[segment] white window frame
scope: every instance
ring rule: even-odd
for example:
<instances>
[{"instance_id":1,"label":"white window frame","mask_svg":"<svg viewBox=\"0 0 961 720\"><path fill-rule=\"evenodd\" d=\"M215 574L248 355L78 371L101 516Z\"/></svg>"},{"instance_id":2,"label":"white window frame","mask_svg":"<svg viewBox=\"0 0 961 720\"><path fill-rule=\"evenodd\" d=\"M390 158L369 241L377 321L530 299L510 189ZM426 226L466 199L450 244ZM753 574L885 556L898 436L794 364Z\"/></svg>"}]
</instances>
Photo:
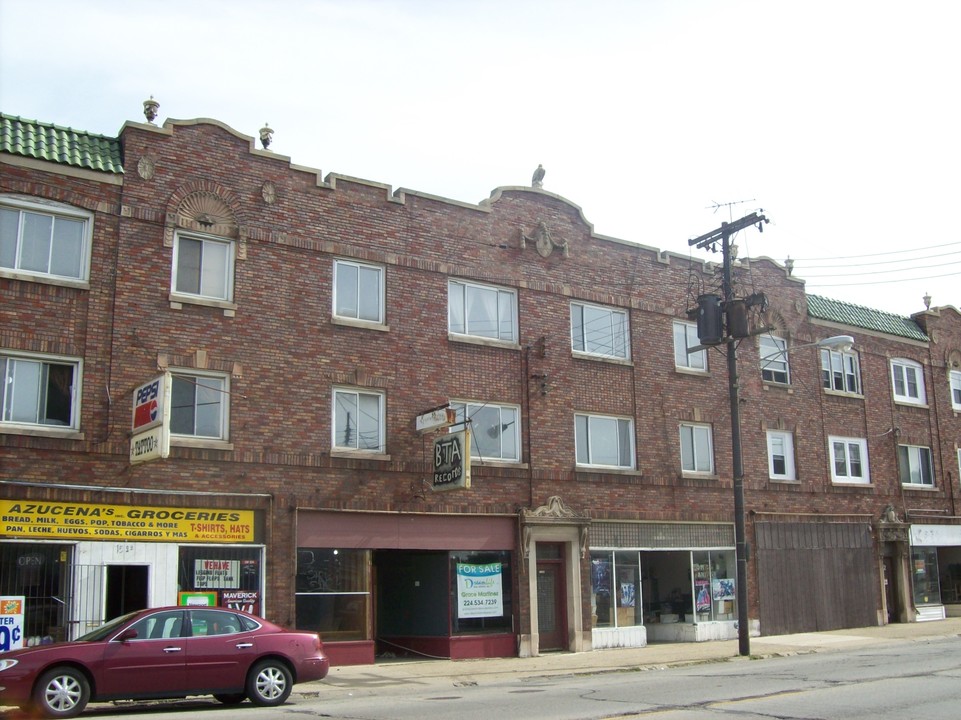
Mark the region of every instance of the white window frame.
<instances>
[{"instance_id":1,"label":"white window frame","mask_svg":"<svg viewBox=\"0 0 961 720\"><path fill-rule=\"evenodd\" d=\"M767 441L769 472L769 479L792 481L797 479L795 463L793 432L778 430L767 430ZM780 473L776 467L776 458L781 458L783 469Z\"/></svg>"},{"instance_id":2,"label":"white window frame","mask_svg":"<svg viewBox=\"0 0 961 720\"><path fill-rule=\"evenodd\" d=\"M951 395L952 409L955 411L961 412L961 370L949 370L949 390Z\"/></svg>"},{"instance_id":3,"label":"white window frame","mask_svg":"<svg viewBox=\"0 0 961 720\"><path fill-rule=\"evenodd\" d=\"M80 429L83 363L80 358L2 350L0 354L0 381L3 385L0 395L0 431L51 434L75 433ZM69 391L70 417L66 424L49 421L45 422L41 416L41 402L50 391L49 369L51 365L72 367L71 385ZM24 419L22 413L28 407L22 403L23 394L32 389L35 396L29 406L36 410L32 420ZM19 414L14 417L13 412L18 402L18 394L20 398ZM25 385L35 379L36 387L31 389ZM17 379L18 373L22 376L19 391Z\"/></svg>"},{"instance_id":4,"label":"white window frame","mask_svg":"<svg viewBox=\"0 0 961 720\"><path fill-rule=\"evenodd\" d=\"M626 310L577 301L570 303L571 335L571 346L574 353L588 356L626 360L630 358L630 331L629 316ZM575 321L576 316L580 317L579 328ZM588 319L588 312L595 316Z\"/></svg>"},{"instance_id":5,"label":"white window frame","mask_svg":"<svg viewBox=\"0 0 961 720\"><path fill-rule=\"evenodd\" d=\"M381 266L345 259L335 259L333 269L334 277L332 297L332 313L334 317L347 319L353 321L383 325L385 316L385 269ZM376 295L376 313L368 312L364 309L362 300ZM354 285L351 291L343 287L349 273L355 278ZM376 288L368 287L371 276L376 276Z\"/></svg>"},{"instance_id":6,"label":"white window frame","mask_svg":"<svg viewBox=\"0 0 961 720\"><path fill-rule=\"evenodd\" d=\"M899 444L897 448L899 472L902 484L907 487L935 488L934 472L931 449L929 447Z\"/></svg>"},{"instance_id":7,"label":"white window frame","mask_svg":"<svg viewBox=\"0 0 961 720\"><path fill-rule=\"evenodd\" d=\"M203 235L199 233L179 231L175 232L171 272L171 295L183 298L197 298L202 300L229 303L233 301L236 258L236 242L223 237ZM177 286L181 279L180 258L183 241L200 242L202 247L199 286L196 291L189 289L181 289ZM213 268L205 267L203 256L215 250L224 252L224 267L214 274ZM214 279L223 286L221 291L214 291L212 284Z\"/></svg>"},{"instance_id":8,"label":"white window frame","mask_svg":"<svg viewBox=\"0 0 961 720\"><path fill-rule=\"evenodd\" d=\"M223 442L227 442L229 438L230 396L230 376L225 373L203 371L187 368L172 368L170 372L172 377L170 434L172 441ZM181 391L191 386L193 397L191 401L193 432L178 432L179 428L174 427L175 420L174 413L179 411L176 406L181 399ZM206 424L214 417L217 427L216 432L210 433L198 431L198 407L213 405L216 401L216 406L211 414L209 409L201 423Z\"/></svg>"},{"instance_id":9,"label":"white window frame","mask_svg":"<svg viewBox=\"0 0 961 720\"><path fill-rule=\"evenodd\" d=\"M575 462L578 467L589 467L608 468L620 470L632 470L636 468L635 451L634 422L632 418L583 413L575 413L574 420L575 448ZM604 452L617 455L617 461L613 463L602 462Z\"/></svg>"},{"instance_id":10,"label":"white window frame","mask_svg":"<svg viewBox=\"0 0 961 720\"><path fill-rule=\"evenodd\" d=\"M858 355L854 352L840 351L827 348L822 348L820 352L822 377L822 386L827 392L861 396L861 380Z\"/></svg>"},{"instance_id":11,"label":"white window frame","mask_svg":"<svg viewBox=\"0 0 961 720\"><path fill-rule=\"evenodd\" d=\"M471 435L470 452L471 458L482 462L493 461L515 463L520 462L521 445L520 426L520 407L513 405L464 401L452 401L448 404L455 412L458 424L470 420L466 426ZM491 440L497 441L498 448L495 454L489 446ZM452 432L461 430L463 426L454 426Z\"/></svg>"},{"instance_id":12,"label":"white window frame","mask_svg":"<svg viewBox=\"0 0 961 720\"><path fill-rule=\"evenodd\" d=\"M828 440L829 458L832 481L836 483L859 484L871 484L866 439L836 436L829 436ZM855 457L860 465L861 475L852 474ZM843 456L838 454L843 452Z\"/></svg>"},{"instance_id":13,"label":"white window frame","mask_svg":"<svg viewBox=\"0 0 961 720\"><path fill-rule=\"evenodd\" d=\"M386 396L384 392L366 388L344 387L334 387L332 391L331 436L331 446L334 451L382 455L386 453ZM349 414L353 409L359 417L362 413L365 419L363 429L355 418L351 424ZM376 408L371 411L371 401L376 401ZM339 429L342 424L351 431ZM361 434L366 436L361 443ZM361 408L362 403L368 407Z\"/></svg>"},{"instance_id":14,"label":"white window frame","mask_svg":"<svg viewBox=\"0 0 961 720\"><path fill-rule=\"evenodd\" d=\"M94 215L90 212L60 203L48 202L5 196L0 198L0 209L18 213L16 220L16 235L10 248L9 235L0 235L0 262L10 261L11 265L0 265L0 276L58 284L87 286L89 281ZM47 250L47 270L23 268L24 243L23 230L26 216L30 214L52 217L50 245ZM54 261L54 234L58 218L65 221L82 223L80 230L80 246L77 254L77 274L64 275L51 272L51 265ZM8 257L12 249L13 258ZM62 257L62 253L55 254Z\"/></svg>"},{"instance_id":15,"label":"white window frame","mask_svg":"<svg viewBox=\"0 0 961 720\"><path fill-rule=\"evenodd\" d=\"M518 344L518 325L517 292L511 289L457 279L448 279L448 332L452 335L464 338L476 338L483 341ZM481 294L493 293L495 318L496 327L490 330L483 330L479 327L478 320L471 320L469 306L475 305L480 308Z\"/></svg>"},{"instance_id":16,"label":"white window frame","mask_svg":"<svg viewBox=\"0 0 961 720\"><path fill-rule=\"evenodd\" d=\"M763 381L783 385L790 384L790 372L787 339L768 334L759 336L760 364Z\"/></svg>"},{"instance_id":17,"label":"white window frame","mask_svg":"<svg viewBox=\"0 0 961 720\"><path fill-rule=\"evenodd\" d=\"M913 360L902 358L895 358L890 361L893 394L896 402L918 405L926 405L926 396L923 366L919 363ZM912 378L914 387L912 393Z\"/></svg>"},{"instance_id":18,"label":"white window frame","mask_svg":"<svg viewBox=\"0 0 961 720\"><path fill-rule=\"evenodd\" d=\"M688 372L705 374L709 372L707 350L703 349L692 353L688 352L689 348L699 345L700 341L697 334L697 327L696 323L674 320L673 325L673 334L675 367Z\"/></svg>"},{"instance_id":19,"label":"white window frame","mask_svg":"<svg viewBox=\"0 0 961 720\"><path fill-rule=\"evenodd\" d=\"M711 475L715 474L713 446L713 428L710 424L690 423L679 423L680 454L682 474ZM706 440L706 453L698 451L705 449Z\"/></svg>"}]
</instances>

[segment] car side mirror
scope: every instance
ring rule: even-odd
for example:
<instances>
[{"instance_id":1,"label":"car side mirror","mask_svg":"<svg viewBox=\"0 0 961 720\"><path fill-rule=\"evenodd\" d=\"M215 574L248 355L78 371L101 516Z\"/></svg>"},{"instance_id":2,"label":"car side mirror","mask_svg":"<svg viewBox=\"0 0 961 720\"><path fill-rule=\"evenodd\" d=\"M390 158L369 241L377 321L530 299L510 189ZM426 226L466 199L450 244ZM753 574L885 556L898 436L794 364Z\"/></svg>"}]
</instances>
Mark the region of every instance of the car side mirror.
<instances>
[{"instance_id":1,"label":"car side mirror","mask_svg":"<svg viewBox=\"0 0 961 720\"><path fill-rule=\"evenodd\" d=\"M129 640L135 639L138 637L138 633L136 629L132 628L129 628L123 632L119 635L117 639L122 642L125 642Z\"/></svg>"}]
</instances>

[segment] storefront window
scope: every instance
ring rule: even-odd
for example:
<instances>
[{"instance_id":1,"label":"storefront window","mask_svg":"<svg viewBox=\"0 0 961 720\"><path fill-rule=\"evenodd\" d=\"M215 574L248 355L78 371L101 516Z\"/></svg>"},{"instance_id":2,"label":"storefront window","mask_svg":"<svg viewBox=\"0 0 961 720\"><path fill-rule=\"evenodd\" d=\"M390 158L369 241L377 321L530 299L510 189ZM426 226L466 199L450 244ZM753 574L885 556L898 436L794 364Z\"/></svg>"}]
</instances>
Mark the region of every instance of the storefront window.
<instances>
[{"instance_id":1,"label":"storefront window","mask_svg":"<svg viewBox=\"0 0 961 720\"><path fill-rule=\"evenodd\" d=\"M591 551L591 593L592 627L627 627L643 624L643 609L641 575L638 551Z\"/></svg>"},{"instance_id":2,"label":"storefront window","mask_svg":"<svg viewBox=\"0 0 961 720\"><path fill-rule=\"evenodd\" d=\"M933 547L913 547L911 553L911 565L914 596L914 602L916 606L936 604L941 604L941 599L937 553L937 549Z\"/></svg>"},{"instance_id":3,"label":"storefront window","mask_svg":"<svg viewBox=\"0 0 961 720\"><path fill-rule=\"evenodd\" d=\"M218 605L246 611L256 615L263 615L262 580L262 547L232 547L207 545L203 546L180 546L179 553L178 589L181 592L194 592L203 593L216 591Z\"/></svg>"},{"instance_id":4,"label":"storefront window","mask_svg":"<svg viewBox=\"0 0 961 720\"><path fill-rule=\"evenodd\" d=\"M499 633L513 632L511 552L507 551L459 551L450 553L450 575L452 579L451 634Z\"/></svg>"},{"instance_id":5,"label":"storefront window","mask_svg":"<svg viewBox=\"0 0 961 720\"><path fill-rule=\"evenodd\" d=\"M370 600L370 551L320 548L298 548L296 586L296 624L299 629L312 630L321 633L325 640L369 640L368 623Z\"/></svg>"},{"instance_id":6,"label":"storefront window","mask_svg":"<svg viewBox=\"0 0 961 720\"><path fill-rule=\"evenodd\" d=\"M66 612L71 596L70 576L68 571L72 548L67 545L32 543L2 543L0 547L0 596L24 596L24 623L22 645L27 646L49 643L68 639L68 620Z\"/></svg>"},{"instance_id":7,"label":"storefront window","mask_svg":"<svg viewBox=\"0 0 961 720\"><path fill-rule=\"evenodd\" d=\"M702 622L736 619L735 558L733 551L694 551L692 555L692 570L694 602L697 621Z\"/></svg>"}]
</instances>

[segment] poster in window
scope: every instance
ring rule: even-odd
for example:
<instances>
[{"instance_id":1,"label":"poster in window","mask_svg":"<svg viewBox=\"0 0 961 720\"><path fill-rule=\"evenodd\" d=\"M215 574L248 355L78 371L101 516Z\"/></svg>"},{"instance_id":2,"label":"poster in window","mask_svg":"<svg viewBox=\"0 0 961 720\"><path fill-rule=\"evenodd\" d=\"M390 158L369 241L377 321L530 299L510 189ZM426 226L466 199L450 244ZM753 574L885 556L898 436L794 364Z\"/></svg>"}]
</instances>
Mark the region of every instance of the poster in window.
<instances>
[{"instance_id":1,"label":"poster in window","mask_svg":"<svg viewBox=\"0 0 961 720\"><path fill-rule=\"evenodd\" d=\"M456 567L457 585L457 606L458 618L501 617L504 611L503 596L502 563L475 564L457 563Z\"/></svg>"},{"instance_id":2,"label":"poster in window","mask_svg":"<svg viewBox=\"0 0 961 720\"><path fill-rule=\"evenodd\" d=\"M709 580L705 579L697 579L695 582L695 594L696 612L700 613L709 612L711 608L712 599L709 584Z\"/></svg>"},{"instance_id":3,"label":"poster in window","mask_svg":"<svg viewBox=\"0 0 961 720\"><path fill-rule=\"evenodd\" d=\"M735 579L731 578L713 578L712 592L714 600L723 600L734 599L735 595Z\"/></svg>"}]
</instances>

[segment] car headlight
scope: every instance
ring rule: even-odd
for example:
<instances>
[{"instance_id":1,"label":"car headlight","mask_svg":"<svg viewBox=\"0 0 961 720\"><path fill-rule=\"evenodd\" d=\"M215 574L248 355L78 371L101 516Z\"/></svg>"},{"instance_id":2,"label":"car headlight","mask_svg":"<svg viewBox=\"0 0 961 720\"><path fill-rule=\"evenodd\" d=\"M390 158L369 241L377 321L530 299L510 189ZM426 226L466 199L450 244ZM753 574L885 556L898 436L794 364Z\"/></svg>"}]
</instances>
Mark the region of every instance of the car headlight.
<instances>
[{"instance_id":1,"label":"car headlight","mask_svg":"<svg viewBox=\"0 0 961 720\"><path fill-rule=\"evenodd\" d=\"M16 659L4 659L0 658L0 672L11 668L18 664L19 661Z\"/></svg>"}]
</instances>

